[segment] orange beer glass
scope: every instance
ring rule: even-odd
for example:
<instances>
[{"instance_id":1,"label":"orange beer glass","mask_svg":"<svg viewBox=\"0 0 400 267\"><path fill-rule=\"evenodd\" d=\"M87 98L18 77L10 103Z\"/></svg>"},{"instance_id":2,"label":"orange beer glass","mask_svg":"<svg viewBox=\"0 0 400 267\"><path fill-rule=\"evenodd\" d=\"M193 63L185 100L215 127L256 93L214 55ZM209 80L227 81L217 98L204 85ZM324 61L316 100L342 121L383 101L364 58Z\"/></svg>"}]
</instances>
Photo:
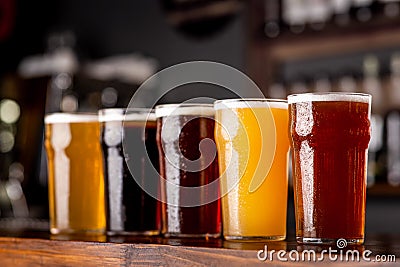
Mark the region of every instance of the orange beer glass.
<instances>
[{"instance_id":1,"label":"orange beer glass","mask_svg":"<svg viewBox=\"0 0 400 267\"><path fill-rule=\"evenodd\" d=\"M221 178L220 180L222 199L223 227L224 238L228 240L282 240L286 238L286 222L288 179L288 153L289 149L288 126L288 109L286 100L248 99L216 101L214 105L216 112L216 119L215 138L217 145Z\"/></svg>"}]
</instances>

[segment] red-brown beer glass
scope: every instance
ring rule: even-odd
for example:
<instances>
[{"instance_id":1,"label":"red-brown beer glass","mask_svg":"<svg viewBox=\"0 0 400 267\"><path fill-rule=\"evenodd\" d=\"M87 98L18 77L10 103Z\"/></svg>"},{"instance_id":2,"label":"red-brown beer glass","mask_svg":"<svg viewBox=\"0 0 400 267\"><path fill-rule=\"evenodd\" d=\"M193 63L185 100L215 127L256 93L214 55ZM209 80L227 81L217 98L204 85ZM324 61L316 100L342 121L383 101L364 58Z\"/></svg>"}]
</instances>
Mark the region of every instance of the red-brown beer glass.
<instances>
[{"instance_id":1,"label":"red-brown beer glass","mask_svg":"<svg viewBox=\"0 0 400 267\"><path fill-rule=\"evenodd\" d=\"M291 136L293 171L294 196L296 219L296 238L299 243L333 244L342 238L349 244L362 244L364 240L367 164L367 151L370 138L370 122L371 96L366 94L350 93L322 93L318 94L300 94L288 96L289 110L289 129Z\"/></svg>"},{"instance_id":2,"label":"red-brown beer glass","mask_svg":"<svg viewBox=\"0 0 400 267\"><path fill-rule=\"evenodd\" d=\"M180 104L168 104L156 106L155 111L157 119L157 133L156 137L159 152L160 166L160 174L165 180L161 187L161 193L163 197L162 216L163 220L163 231L166 237L217 238L221 236L221 204L219 192L219 179L218 162L214 138L215 114L213 105L193 103L184 103Z\"/></svg>"}]
</instances>

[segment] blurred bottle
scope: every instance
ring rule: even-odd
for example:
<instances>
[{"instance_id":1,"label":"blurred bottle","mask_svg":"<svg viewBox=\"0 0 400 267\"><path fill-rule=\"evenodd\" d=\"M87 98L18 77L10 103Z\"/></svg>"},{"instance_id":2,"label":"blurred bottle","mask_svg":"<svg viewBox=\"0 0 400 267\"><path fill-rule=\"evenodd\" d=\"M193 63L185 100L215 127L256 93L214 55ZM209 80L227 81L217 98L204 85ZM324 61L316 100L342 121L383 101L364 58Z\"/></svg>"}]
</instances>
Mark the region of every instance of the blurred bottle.
<instances>
[{"instance_id":1,"label":"blurred bottle","mask_svg":"<svg viewBox=\"0 0 400 267\"><path fill-rule=\"evenodd\" d=\"M386 172L385 172L387 180L385 179L390 185L395 186L400 185L400 54L397 53L392 56L391 61L391 68L390 83L388 93L389 104L390 108L385 117L385 158L384 163L386 163Z\"/></svg>"},{"instance_id":2,"label":"blurred bottle","mask_svg":"<svg viewBox=\"0 0 400 267\"><path fill-rule=\"evenodd\" d=\"M365 22L369 21L372 17L373 13L372 12L372 8L373 0L352 0L353 6L351 10L351 12L356 19L361 22Z\"/></svg>"},{"instance_id":3,"label":"blurred bottle","mask_svg":"<svg viewBox=\"0 0 400 267\"><path fill-rule=\"evenodd\" d=\"M86 82L92 89L82 93L82 98L87 100L82 101L81 107L86 109L101 108L108 108L117 107L122 108L127 107L132 96L136 89L141 85L141 99L136 94L136 104L142 107L151 107L153 104L152 100L158 93L157 91L159 86L156 78L143 83L158 70L158 63L155 59L135 53L130 54L126 54L114 55L94 61L87 62L82 68L82 76L88 78ZM90 99L94 99L97 94L100 101L96 103Z\"/></svg>"},{"instance_id":4,"label":"blurred bottle","mask_svg":"<svg viewBox=\"0 0 400 267\"><path fill-rule=\"evenodd\" d=\"M381 8L383 9L383 12L386 17L393 18L399 16L400 12L400 1L398 0L379 0Z\"/></svg>"},{"instance_id":5,"label":"blurred bottle","mask_svg":"<svg viewBox=\"0 0 400 267\"><path fill-rule=\"evenodd\" d=\"M77 60L73 52L69 47L72 34L54 34L49 37L48 44L48 50L45 54L28 56L21 61L18 67L18 73L23 82L19 89L21 100L16 102L20 105L21 114L18 123L18 133L22 139L18 148L22 158L27 157L16 162L21 164L12 163L9 168L13 167L13 170L23 170L23 175L19 178L21 186L21 196L25 196L26 199L27 213L26 217L48 219L47 167L46 162L45 153L43 149L43 141L44 127L43 129L44 114L48 112L57 112L62 110L61 104L64 91L71 87L72 78L70 74L75 72L77 68ZM11 224L12 228L18 226L22 228L37 229L48 229L48 224L46 219L46 225L40 224L34 220L25 220L25 223L15 223ZM10 178L12 173L21 173L21 171L10 171ZM16 189L17 184L13 178L13 184ZM15 197L10 197L11 203L13 202Z\"/></svg>"},{"instance_id":6,"label":"blurred bottle","mask_svg":"<svg viewBox=\"0 0 400 267\"><path fill-rule=\"evenodd\" d=\"M53 33L49 35L47 42L48 50L49 63L53 68L51 81L49 87L46 106L46 113L62 111L67 112L73 112L78 110L78 94L77 90L74 90L74 75L77 73L79 66L78 60L74 48L76 40L74 32L67 31L65 32Z\"/></svg>"},{"instance_id":7,"label":"blurred bottle","mask_svg":"<svg viewBox=\"0 0 400 267\"><path fill-rule=\"evenodd\" d=\"M371 128L371 138L368 153L368 172L367 185L370 186L382 182L383 175L381 173L381 169L378 158L381 152L383 145L383 96L383 90L380 79L379 74L380 65L377 57L373 55L369 55L364 58L363 65L363 70L364 76L362 84L362 91L372 95Z\"/></svg>"},{"instance_id":8,"label":"blurred bottle","mask_svg":"<svg viewBox=\"0 0 400 267\"><path fill-rule=\"evenodd\" d=\"M307 21L312 29L317 30L322 30L325 25L330 19L332 17L333 11L331 0L306 0L306 8L308 11Z\"/></svg>"},{"instance_id":9,"label":"blurred bottle","mask_svg":"<svg viewBox=\"0 0 400 267\"><path fill-rule=\"evenodd\" d=\"M352 72L353 71L348 71L339 75L336 86L337 88L336 90L343 92L356 92L358 88L357 87L357 81L355 77Z\"/></svg>"},{"instance_id":10,"label":"blurred bottle","mask_svg":"<svg viewBox=\"0 0 400 267\"><path fill-rule=\"evenodd\" d=\"M271 85L268 90L268 98L275 99L286 99L287 97L287 91L283 83L279 82Z\"/></svg>"},{"instance_id":11,"label":"blurred bottle","mask_svg":"<svg viewBox=\"0 0 400 267\"><path fill-rule=\"evenodd\" d=\"M48 216L47 191L47 183L41 180L39 175L45 106L47 86L50 79L49 71L42 64L38 63L43 58L37 57L23 59L18 68L17 73L4 75L0 79L0 230L41 229L47 229L46 217Z\"/></svg>"},{"instance_id":12,"label":"blurred bottle","mask_svg":"<svg viewBox=\"0 0 400 267\"><path fill-rule=\"evenodd\" d=\"M166 16L167 22L180 32L190 37L201 38L208 37L215 34L222 29L239 13L242 8L242 1L238 0L217 0L219 1L211 0L161 0L161 6Z\"/></svg>"},{"instance_id":13,"label":"blurred bottle","mask_svg":"<svg viewBox=\"0 0 400 267\"><path fill-rule=\"evenodd\" d=\"M332 91L332 84L328 76L323 74L322 74L314 76L314 80L313 91L317 93L328 92Z\"/></svg>"},{"instance_id":14,"label":"blurred bottle","mask_svg":"<svg viewBox=\"0 0 400 267\"><path fill-rule=\"evenodd\" d=\"M264 14L265 18L264 31L265 35L270 38L277 38L281 31L281 0L264 0L264 7L265 9Z\"/></svg>"},{"instance_id":15,"label":"blurred bottle","mask_svg":"<svg viewBox=\"0 0 400 267\"><path fill-rule=\"evenodd\" d=\"M350 22L350 15L349 13L351 5L351 1L347 0L332 0L332 7L334 15L334 21L337 25L341 26L345 26L349 24Z\"/></svg>"},{"instance_id":16,"label":"blurred bottle","mask_svg":"<svg viewBox=\"0 0 400 267\"><path fill-rule=\"evenodd\" d=\"M296 34L298 34L304 31L306 23L307 23L308 11L306 7L306 3L305 0L282 0L282 16L283 20L289 27L290 31Z\"/></svg>"},{"instance_id":17,"label":"blurred bottle","mask_svg":"<svg viewBox=\"0 0 400 267\"><path fill-rule=\"evenodd\" d=\"M297 79L290 83L289 85L289 89L291 94L297 94L310 92L310 90L307 84L302 80L304 79Z\"/></svg>"}]
</instances>

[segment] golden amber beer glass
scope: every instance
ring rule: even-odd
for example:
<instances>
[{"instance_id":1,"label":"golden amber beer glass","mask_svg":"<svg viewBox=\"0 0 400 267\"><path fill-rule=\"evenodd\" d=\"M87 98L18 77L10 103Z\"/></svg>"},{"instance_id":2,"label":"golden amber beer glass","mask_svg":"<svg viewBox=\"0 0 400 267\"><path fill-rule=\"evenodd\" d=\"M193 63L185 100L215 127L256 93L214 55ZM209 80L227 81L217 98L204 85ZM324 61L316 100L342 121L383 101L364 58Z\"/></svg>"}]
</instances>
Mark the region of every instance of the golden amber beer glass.
<instances>
[{"instance_id":1,"label":"golden amber beer glass","mask_svg":"<svg viewBox=\"0 0 400 267\"><path fill-rule=\"evenodd\" d=\"M282 240L286 238L286 223L288 180L288 154L289 150L288 125L288 108L286 100L250 99L219 100L215 102L216 116L215 139L217 144L221 177L220 181L221 185L223 224L223 233L226 240Z\"/></svg>"},{"instance_id":2,"label":"golden amber beer glass","mask_svg":"<svg viewBox=\"0 0 400 267\"><path fill-rule=\"evenodd\" d=\"M105 230L105 212L103 166L100 142L100 124L98 120L98 116L94 114L78 114L56 113L45 116L45 143L48 161L48 173L50 225L51 234L102 234Z\"/></svg>"},{"instance_id":3,"label":"golden amber beer glass","mask_svg":"<svg viewBox=\"0 0 400 267\"><path fill-rule=\"evenodd\" d=\"M288 96L290 115L290 128L293 151L293 179L295 198L296 224L296 238L299 243L311 243L334 244L339 240L351 244L360 244L364 242L365 208L366 198L367 152L370 136L370 120L371 96L366 94L348 93L322 93L318 94L301 94Z\"/></svg>"}]
</instances>

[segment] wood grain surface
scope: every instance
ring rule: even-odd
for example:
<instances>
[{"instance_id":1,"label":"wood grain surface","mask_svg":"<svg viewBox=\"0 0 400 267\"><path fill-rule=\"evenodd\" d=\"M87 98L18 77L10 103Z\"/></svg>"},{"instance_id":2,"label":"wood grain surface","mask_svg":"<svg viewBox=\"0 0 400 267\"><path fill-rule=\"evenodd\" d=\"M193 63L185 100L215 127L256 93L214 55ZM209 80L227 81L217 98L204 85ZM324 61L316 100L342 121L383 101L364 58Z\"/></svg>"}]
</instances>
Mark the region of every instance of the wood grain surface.
<instances>
[{"instance_id":1,"label":"wood grain surface","mask_svg":"<svg viewBox=\"0 0 400 267\"><path fill-rule=\"evenodd\" d=\"M285 242L255 243L225 242L221 240L201 241L197 240L179 239L171 240L159 238L143 238L127 240L119 239L114 239L114 242L106 241L85 241L63 240L53 240L46 238L0 237L0 266L302 266L310 264L315 265L340 266L400 266L400 238L382 237L382 240L372 239L364 246L355 247L361 252L368 248L376 254L381 253L387 255L391 254L397 256L397 261L390 263L369 262L363 261L357 262L331 261L326 256L322 262L294 261L278 261L276 257L272 260L260 261L257 257L257 251L267 245L269 250L296 250L300 252L305 249L320 251L321 247L306 247L297 245L294 241Z\"/></svg>"}]
</instances>

